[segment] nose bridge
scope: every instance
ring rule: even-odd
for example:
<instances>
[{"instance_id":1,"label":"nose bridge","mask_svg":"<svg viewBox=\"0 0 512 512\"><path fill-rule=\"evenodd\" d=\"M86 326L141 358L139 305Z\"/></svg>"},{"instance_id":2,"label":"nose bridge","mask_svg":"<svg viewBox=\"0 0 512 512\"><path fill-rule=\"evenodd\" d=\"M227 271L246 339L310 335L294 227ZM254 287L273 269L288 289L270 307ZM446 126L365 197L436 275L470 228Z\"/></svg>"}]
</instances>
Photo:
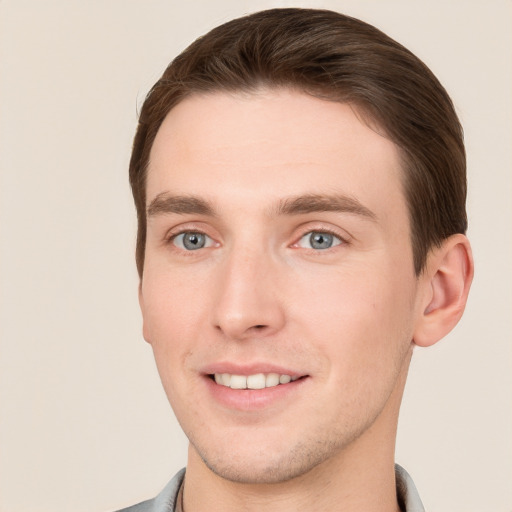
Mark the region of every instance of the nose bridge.
<instances>
[{"instance_id":1,"label":"nose bridge","mask_svg":"<svg viewBox=\"0 0 512 512\"><path fill-rule=\"evenodd\" d=\"M277 289L279 278L279 265L269 249L262 244L253 243L249 244L240 243L232 246L222 263L222 269L219 273L217 283L218 294L214 314L214 326L230 338L239 339L251 336L258 336L267 335L280 329L284 321L284 314Z\"/></svg>"}]
</instances>

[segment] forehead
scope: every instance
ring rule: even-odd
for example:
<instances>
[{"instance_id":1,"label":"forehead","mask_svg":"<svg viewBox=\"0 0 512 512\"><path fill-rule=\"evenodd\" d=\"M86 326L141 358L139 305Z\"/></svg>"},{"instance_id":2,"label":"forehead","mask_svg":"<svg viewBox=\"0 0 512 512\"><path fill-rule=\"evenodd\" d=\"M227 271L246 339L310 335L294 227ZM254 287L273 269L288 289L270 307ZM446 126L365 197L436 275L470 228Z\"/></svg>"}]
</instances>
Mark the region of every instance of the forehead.
<instances>
[{"instance_id":1,"label":"forehead","mask_svg":"<svg viewBox=\"0 0 512 512\"><path fill-rule=\"evenodd\" d=\"M157 134L151 151L147 184L148 203L157 195L163 193L204 195L214 200L223 198L243 201L257 196L263 202L275 199L282 195L298 195L308 193L342 193L372 203L403 203L400 160L397 147L362 121L356 110L351 105L322 100L303 93L287 90L264 90L254 94L237 94L217 93L191 96L179 104L168 114Z\"/></svg>"}]
</instances>

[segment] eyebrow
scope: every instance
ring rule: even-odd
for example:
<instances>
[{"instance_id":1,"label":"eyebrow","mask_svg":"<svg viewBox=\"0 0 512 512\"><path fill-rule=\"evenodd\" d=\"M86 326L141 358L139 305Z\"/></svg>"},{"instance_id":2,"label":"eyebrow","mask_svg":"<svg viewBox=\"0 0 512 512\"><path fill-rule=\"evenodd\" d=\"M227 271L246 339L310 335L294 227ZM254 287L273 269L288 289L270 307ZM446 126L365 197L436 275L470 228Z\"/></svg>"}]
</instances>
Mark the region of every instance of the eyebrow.
<instances>
[{"instance_id":1,"label":"eyebrow","mask_svg":"<svg viewBox=\"0 0 512 512\"><path fill-rule=\"evenodd\" d=\"M362 216L372 220L376 220L376 215L355 198L350 196L337 194L333 195L313 194L307 194L280 200L274 214L281 215L298 215L319 212L335 212L348 213ZM147 209L148 218L162 214L195 214L216 217L214 206L208 201L193 195L179 196L173 196L166 192L162 192L152 200Z\"/></svg>"},{"instance_id":2,"label":"eyebrow","mask_svg":"<svg viewBox=\"0 0 512 512\"><path fill-rule=\"evenodd\" d=\"M290 215L295 215L319 212L335 212L348 213L362 216L372 220L376 220L376 214L366 207L358 200L350 196L337 194L333 195L308 194L286 199L280 202L277 209L277 214Z\"/></svg>"},{"instance_id":3,"label":"eyebrow","mask_svg":"<svg viewBox=\"0 0 512 512\"><path fill-rule=\"evenodd\" d=\"M166 192L162 192L153 199L147 208L147 214L149 218L160 214L197 214L209 216L215 216L214 209L210 202L195 196L174 196L170 195Z\"/></svg>"}]
</instances>

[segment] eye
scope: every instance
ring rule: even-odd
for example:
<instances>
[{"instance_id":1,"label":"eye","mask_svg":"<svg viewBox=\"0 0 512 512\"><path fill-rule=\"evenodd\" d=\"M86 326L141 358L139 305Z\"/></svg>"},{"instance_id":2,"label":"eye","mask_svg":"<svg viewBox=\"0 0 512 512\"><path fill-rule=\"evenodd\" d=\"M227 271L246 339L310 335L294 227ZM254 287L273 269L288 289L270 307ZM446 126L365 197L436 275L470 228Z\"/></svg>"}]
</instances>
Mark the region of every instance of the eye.
<instances>
[{"instance_id":1,"label":"eye","mask_svg":"<svg viewBox=\"0 0 512 512\"><path fill-rule=\"evenodd\" d=\"M189 232L184 232L177 235L172 238L172 243L177 247L184 250L188 251L192 251L213 246L213 240L208 236L203 233L191 231Z\"/></svg>"},{"instance_id":2,"label":"eye","mask_svg":"<svg viewBox=\"0 0 512 512\"><path fill-rule=\"evenodd\" d=\"M317 231L312 231L307 233L298 241L297 246L304 248L318 250L323 250L328 249L341 244L342 240L336 236L332 234L327 232Z\"/></svg>"}]
</instances>

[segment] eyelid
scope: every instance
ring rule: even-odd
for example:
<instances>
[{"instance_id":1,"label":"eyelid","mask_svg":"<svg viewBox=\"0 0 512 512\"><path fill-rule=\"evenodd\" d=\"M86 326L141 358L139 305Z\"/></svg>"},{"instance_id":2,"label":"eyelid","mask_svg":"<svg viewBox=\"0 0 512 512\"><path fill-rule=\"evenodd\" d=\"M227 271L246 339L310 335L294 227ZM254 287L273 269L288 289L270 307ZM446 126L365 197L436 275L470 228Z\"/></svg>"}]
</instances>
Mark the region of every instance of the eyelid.
<instances>
[{"instance_id":1,"label":"eyelid","mask_svg":"<svg viewBox=\"0 0 512 512\"><path fill-rule=\"evenodd\" d=\"M291 245L291 247L297 248L300 241L307 235L313 233L325 233L333 236L340 240L344 246L345 245L349 244L352 238L345 230L337 229L333 227L328 227L324 225L320 225L316 223L308 223L300 227L299 235L294 237L295 241Z\"/></svg>"},{"instance_id":2,"label":"eyelid","mask_svg":"<svg viewBox=\"0 0 512 512\"><path fill-rule=\"evenodd\" d=\"M163 243L167 245L174 245L177 249L181 249L177 247L173 242L177 237L186 233L196 233L201 234L210 239L213 243L204 248L219 246L220 244L215 236L211 233L211 229L207 229L204 223L191 222L187 223L181 224L170 229L166 232L163 238ZM194 252L185 250L187 249L182 249L186 252Z\"/></svg>"},{"instance_id":3,"label":"eyelid","mask_svg":"<svg viewBox=\"0 0 512 512\"><path fill-rule=\"evenodd\" d=\"M198 221L193 221L189 222L183 222L173 226L166 230L164 237L167 241L168 240L183 233L190 232L195 232L204 234L209 236L213 238L211 234L209 234L211 230L206 223Z\"/></svg>"}]
</instances>

